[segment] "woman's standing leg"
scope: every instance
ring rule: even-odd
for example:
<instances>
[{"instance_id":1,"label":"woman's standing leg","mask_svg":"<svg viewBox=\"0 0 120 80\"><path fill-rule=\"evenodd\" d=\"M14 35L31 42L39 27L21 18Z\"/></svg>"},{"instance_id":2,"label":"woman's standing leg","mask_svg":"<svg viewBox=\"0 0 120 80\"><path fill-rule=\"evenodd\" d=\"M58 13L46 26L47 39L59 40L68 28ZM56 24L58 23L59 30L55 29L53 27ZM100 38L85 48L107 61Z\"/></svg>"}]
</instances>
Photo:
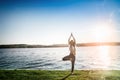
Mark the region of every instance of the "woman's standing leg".
<instances>
[{"instance_id":1,"label":"woman's standing leg","mask_svg":"<svg viewBox=\"0 0 120 80\"><path fill-rule=\"evenodd\" d=\"M75 56L73 55L72 54L71 66L72 66L71 69L71 73L73 73L74 69L75 60Z\"/></svg>"}]
</instances>

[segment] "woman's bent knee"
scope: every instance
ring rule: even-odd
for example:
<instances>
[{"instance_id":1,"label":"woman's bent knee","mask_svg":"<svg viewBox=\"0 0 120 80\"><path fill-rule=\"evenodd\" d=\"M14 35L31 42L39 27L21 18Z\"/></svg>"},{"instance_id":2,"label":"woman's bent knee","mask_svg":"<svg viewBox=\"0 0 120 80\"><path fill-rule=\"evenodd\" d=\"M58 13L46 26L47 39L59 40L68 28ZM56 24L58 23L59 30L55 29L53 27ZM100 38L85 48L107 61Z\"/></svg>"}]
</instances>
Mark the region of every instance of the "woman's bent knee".
<instances>
[{"instance_id":1,"label":"woman's bent knee","mask_svg":"<svg viewBox=\"0 0 120 80\"><path fill-rule=\"evenodd\" d=\"M63 61L70 60L70 57L69 56L66 56L62 59Z\"/></svg>"}]
</instances>

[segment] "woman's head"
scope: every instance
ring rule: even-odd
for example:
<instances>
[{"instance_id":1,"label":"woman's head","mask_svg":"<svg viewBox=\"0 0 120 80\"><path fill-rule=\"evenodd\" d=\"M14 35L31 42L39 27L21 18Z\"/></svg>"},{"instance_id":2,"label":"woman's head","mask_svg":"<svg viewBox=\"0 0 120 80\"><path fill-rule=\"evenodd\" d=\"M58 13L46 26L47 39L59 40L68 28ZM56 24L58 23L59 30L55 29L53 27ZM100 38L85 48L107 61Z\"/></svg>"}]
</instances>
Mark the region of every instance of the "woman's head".
<instances>
[{"instance_id":1,"label":"woman's head","mask_svg":"<svg viewBox=\"0 0 120 80\"><path fill-rule=\"evenodd\" d=\"M72 40L70 40L69 44L73 46L75 45L75 42Z\"/></svg>"}]
</instances>

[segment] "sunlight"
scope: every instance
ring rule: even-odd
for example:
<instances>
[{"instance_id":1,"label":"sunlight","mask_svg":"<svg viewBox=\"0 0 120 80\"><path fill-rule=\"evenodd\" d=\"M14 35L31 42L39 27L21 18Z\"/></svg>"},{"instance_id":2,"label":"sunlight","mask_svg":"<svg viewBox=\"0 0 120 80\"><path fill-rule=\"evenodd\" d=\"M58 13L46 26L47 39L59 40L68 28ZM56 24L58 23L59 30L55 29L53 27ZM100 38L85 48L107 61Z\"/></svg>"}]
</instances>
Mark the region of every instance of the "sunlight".
<instances>
[{"instance_id":1,"label":"sunlight","mask_svg":"<svg viewBox=\"0 0 120 80\"><path fill-rule=\"evenodd\" d=\"M111 59L110 55L109 50L110 52L110 46L100 46L98 47L99 53L99 58L102 64L103 64L103 68L108 68L111 63L111 61L110 57Z\"/></svg>"},{"instance_id":2,"label":"sunlight","mask_svg":"<svg viewBox=\"0 0 120 80\"><path fill-rule=\"evenodd\" d=\"M108 22L100 22L96 24L95 23L95 27L93 31L93 37L96 42L107 42L111 40L112 39L110 38L115 39L114 36L115 36L114 33L113 24L112 24Z\"/></svg>"},{"instance_id":3,"label":"sunlight","mask_svg":"<svg viewBox=\"0 0 120 80\"><path fill-rule=\"evenodd\" d=\"M114 23L115 22L110 22L103 20L104 21L99 21L94 24L94 28L92 33L93 39L95 42L113 42L111 41L115 42L118 38L118 36L115 30L116 30ZM109 69L110 65L114 62L111 60L114 56L115 59L116 55L116 49L115 51L112 47L111 49L111 46L99 46L97 50L98 50L98 59L101 66L102 64L102 68L107 69Z\"/></svg>"}]
</instances>

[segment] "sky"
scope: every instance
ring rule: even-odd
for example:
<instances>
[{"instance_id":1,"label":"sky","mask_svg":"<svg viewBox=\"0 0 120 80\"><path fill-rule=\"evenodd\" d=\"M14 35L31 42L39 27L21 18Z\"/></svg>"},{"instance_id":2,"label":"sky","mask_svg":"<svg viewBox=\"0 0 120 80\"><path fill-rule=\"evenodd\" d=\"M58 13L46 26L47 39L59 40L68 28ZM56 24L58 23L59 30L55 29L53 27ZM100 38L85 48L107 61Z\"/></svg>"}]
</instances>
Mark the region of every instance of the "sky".
<instances>
[{"instance_id":1,"label":"sky","mask_svg":"<svg viewBox=\"0 0 120 80\"><path fill-rule=\"evenodd\" d=\"M71 33L72 32L77 42L77 43L98 42L119 42L120 40L120 12L120 0L0 0L0 44L47 44L45 45L54 44L66 44Z\"/></svg>"}]
</instances>

